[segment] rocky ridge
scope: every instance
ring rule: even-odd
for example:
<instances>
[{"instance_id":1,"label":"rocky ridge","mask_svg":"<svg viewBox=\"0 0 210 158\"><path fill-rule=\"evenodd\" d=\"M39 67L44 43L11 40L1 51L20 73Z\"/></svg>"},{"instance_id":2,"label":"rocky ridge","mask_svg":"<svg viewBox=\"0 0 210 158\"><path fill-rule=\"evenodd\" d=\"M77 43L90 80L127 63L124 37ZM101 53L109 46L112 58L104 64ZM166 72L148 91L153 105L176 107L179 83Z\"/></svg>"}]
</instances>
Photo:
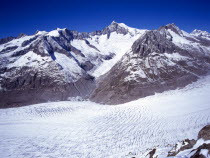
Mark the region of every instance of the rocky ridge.
<instances>
[{"instance_id":1,"label":"rocky ridge","mask_svg":"<svg viewBox=\"0 0 210 158\"><path fill-rule=\"evenodd\" d=\"M1 39L0 50L0 97L2 98L0 102L1 107L6 107L19 106L42 102L61 100L66 100L70 97L80 96L99 103L112 104L119 104L127 102L143 97L168 90L184 87L188 84L197 80L202 76L208 74L210 67L210 46L209 33L204 31L196 30L190 34L180 29L174 24L170 24L161 27L156 30L142 30L129 27L122 23L117 23L113 21L110 25L101 30L89 33L73 31L68 29L57 29L49 32L43 31L38 31L33 35L29 36L21 33L18 37L12 37Z\"/></svg>"},{"instance_id":2,"label":"rocky ridge","mask_svg":"<svg viewBox=\"0 0 210 158\"><path fill-rule=\"evenodd\" d=\"M6 38L1 40L0 51L0 97L2 98L0 102L1 107L10 107L50 101L63 100L76 96L87 97L95 87L95 71L99 76L101 72L97 70L101 67L104 71L103 74L110 69L116 62L127 50L138 37L147 30L142 30L131 28L123 24L112 22L109 26L100 31L96 31L89 33L82 33L65 29L57 29L49 32L43 31L37 31L36 34L29 36L22 34L15 38ZM115 42L119 39L121 39L120 45L126 44L123 48L109 44ZM103 63L105 68L108 70L103 69ZM109 49L106 47L110 45Z\"/></svg>"},{"instance_id":3,"label":"rocky ridge","mask_svg":"<svg viewBox=\"0 0 210 158\"><path fill-rule=\"evenodd\" d=\"M92 100L100 103L111 104L119 104L131 101L143 97L168 90L184 87L188 84L200 78L200 76L207 74L210 68L210 40L203 39L202 37L198 37L193 34L189 34L181 30L174 24L168 24L170 25L163 26L156 30L147 31L147 32L134 42L131 48L111 70L101 78L97 87L94 91L91 97Z\"/></svg>"},{"instance_id":4,"label":"rocky ridge","mask_svg":"<svg viewBox=\"0 0 210 158\"><path fill-rule=\"evenodd\" d=\"M169 151L167 156L163 156L159 151L158 153L158 148L155 148L150 151L144 156L142 157L151 158L163 157L180 158L209 158L210 156L210 135L209 137L210 129L210 125L207 125L200 130L198 134L197 140L191 139L193 140L186 139L177 143L178 144L173 145L172 149Z\"/></svg>"}]
</instances>

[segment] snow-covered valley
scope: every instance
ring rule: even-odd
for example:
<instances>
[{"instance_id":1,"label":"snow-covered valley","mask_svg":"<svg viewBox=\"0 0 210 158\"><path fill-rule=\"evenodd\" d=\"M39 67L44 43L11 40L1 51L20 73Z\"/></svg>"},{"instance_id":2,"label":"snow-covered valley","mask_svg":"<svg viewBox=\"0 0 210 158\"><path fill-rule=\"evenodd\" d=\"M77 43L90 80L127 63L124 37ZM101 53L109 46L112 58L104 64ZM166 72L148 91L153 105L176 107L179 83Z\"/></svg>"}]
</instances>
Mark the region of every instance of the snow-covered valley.
<instances>
[{"instance_id":1,"label":"snow-covered valley","mask_svg":"<svg viewBox=\"0 0 210 158\"><path fill-rule=\"evenodd\" d=\"M5 158L24 158L40 157L47 158L56 158L61 157L82 158L132 157L133 154L138 158L143 158L147 152L147 150L158 146L160 155L158 157L165 157L166 155L164 148L171 149L171 145L186 138L193 139L197 138L198 131L204 126L210 123L210 76L207 76L194 83L189 85L182 89L173 90L140 99L127 103L115 106L102 105L87 101L76 101L54 102L39 104L16 108L0 109L0 157Z\"/></svg>"}]
</instances>

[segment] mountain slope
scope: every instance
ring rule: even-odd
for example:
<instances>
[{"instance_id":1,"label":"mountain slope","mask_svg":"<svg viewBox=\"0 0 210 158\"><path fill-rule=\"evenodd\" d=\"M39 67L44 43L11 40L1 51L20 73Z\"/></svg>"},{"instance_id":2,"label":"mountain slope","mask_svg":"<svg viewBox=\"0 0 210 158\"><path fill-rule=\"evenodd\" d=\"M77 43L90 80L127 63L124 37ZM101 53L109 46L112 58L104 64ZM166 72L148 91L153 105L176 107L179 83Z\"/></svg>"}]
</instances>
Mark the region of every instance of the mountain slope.
<instances>
[{"instance_id":1,"label":"mountain slope","mask_svg":"<svg viewBox=\"0 0 210 158\"><path fill-rule=\"evenodd\" d=\"M107 72L125 53L131 46L134 41L147 30L142 30L131 28L121 23L112 22L110 25L102 30L89 33L82 33L75 31L71 31L67 29L59 29L48 32L43 31L39 31L35 34L30 36L24 35L17 38L9 39L5 39L0 46L0 97L3 98L0 102L0 107L17 106L27 104L50 101L61 100L65 100L69 97L79 96L86 97L91 93L95 86L95 78Z\"/></svg>"},{"instance_id":2,"label":"mountain slope","mask_svg":"<svg viewBox=\"0 0 210 158\"><path fill-rule=\"evenodd\" d=\"M194 36L183 31L173 24L169 24L158 29L147 32L133 43L132 47L112 69L102 77L96 89L91 96L91 100L101 103L112 104L118 104L126 102L150 95L151 95L157 92L162 92L171 89L175 89L179 87L183 87L190 83L199 79L199 77L208 73L210 69L210 40L205 40L205 42L200 37Z\"/></svg>"}]
</instances>

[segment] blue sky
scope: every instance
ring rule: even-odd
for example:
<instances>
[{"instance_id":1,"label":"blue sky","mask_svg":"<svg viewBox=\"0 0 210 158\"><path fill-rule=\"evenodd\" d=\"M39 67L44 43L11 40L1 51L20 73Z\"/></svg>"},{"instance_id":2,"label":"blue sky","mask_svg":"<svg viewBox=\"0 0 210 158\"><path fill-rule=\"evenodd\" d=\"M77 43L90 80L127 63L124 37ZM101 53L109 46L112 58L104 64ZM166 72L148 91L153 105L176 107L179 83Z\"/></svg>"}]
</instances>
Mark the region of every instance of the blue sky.
<instances>
[{"instance_id":1,"label":"blue sky","mask_svg":"<svg viewBox=\"0 0 210 158\"><path fill-rule=\"evenodd\" d=\"M95 30L99 30L110 24L113 20L117 22L122 22L128 25L128 26L145 29L156 29L161 26L170 23L174 23L183 30L190 32L194 29L201 29L210 32L210 0L156 0L158 1L150 0L97 0L99 1L91 0L26 0L1 0L0 7L0 38L11 36L16 36L20 33L33 34L38 30L44 30L49 31L58 28L68 28L71 30L76 30L84 32L90 32Z\"/></svg>"}]
</instances>

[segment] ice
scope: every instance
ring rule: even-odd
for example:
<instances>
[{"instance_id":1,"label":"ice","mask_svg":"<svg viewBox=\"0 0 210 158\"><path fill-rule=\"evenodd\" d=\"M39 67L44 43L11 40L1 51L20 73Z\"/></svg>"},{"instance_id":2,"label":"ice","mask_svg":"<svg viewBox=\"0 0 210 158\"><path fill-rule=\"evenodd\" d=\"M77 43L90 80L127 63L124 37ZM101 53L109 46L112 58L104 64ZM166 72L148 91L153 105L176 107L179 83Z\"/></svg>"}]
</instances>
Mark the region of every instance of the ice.
<instances>
[{"instance_id":1,"label":"ice","mask_svg":"<svg viewBox=\"0 0 210 158\"><path fill-rule=\"evenodd\" d=\"M38 104L25 107L4 109L0 109L0 157L9 158L24 157L28 158L35 157L50 157L54 158L59 157L63 158L68 157L74 158L79 157L89 157L93 158L104 157L129 157L129 153L133 153L137 157L142 158L147 149L159 146L158 152L164 154L164 149L169 144L175 144L179 141L183 140L187 138L196 140L198 131L203 127L210 123L210 100L209 96L210 90L210 77L208 76L184 88L161 93L134 101L116 106L101 105L88 101L75 101L55 102L42 104Z\"/></svg>"}]
</instances>

